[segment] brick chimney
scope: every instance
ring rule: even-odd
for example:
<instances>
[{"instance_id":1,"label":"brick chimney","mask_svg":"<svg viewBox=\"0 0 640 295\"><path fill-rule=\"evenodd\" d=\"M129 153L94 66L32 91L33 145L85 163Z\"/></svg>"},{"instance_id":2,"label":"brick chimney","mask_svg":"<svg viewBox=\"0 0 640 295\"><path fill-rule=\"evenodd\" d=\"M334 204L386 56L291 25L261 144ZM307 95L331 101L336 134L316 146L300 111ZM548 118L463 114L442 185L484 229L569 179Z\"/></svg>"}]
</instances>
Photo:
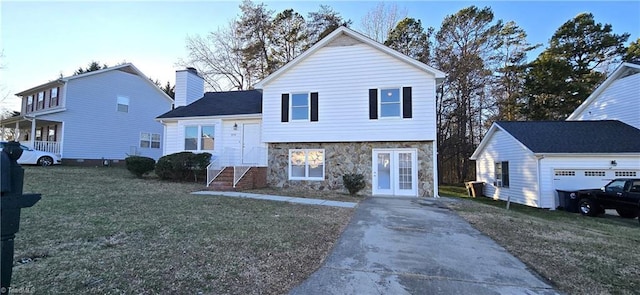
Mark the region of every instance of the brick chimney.
<instances>
[{"instance_id":1,"label":"brick chimney","mask_svg":"<svg viewBox=\"0 0 640 295\"><path fill-rule=\"evenodd\" d=\"M187 67L186 69L176 71L175 97L174 106L175 107L185 106L203 97L204 95L204 80L198 73L196 69L191 67Z\"/></svg>"}]
</instances>

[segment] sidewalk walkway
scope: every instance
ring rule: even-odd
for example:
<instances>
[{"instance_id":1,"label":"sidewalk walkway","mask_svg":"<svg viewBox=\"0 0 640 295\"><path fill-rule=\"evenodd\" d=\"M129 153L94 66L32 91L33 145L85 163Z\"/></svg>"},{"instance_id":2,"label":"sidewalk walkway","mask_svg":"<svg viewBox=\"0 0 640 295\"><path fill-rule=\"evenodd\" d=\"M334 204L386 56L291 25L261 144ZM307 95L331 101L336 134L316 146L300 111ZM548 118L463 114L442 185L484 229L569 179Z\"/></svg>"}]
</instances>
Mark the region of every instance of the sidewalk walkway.
<instances>
[{"instance_id":1,"label":"sidewalk walkway","mask_svg":"<svg viewBox=\"0 0 640 295\"><path fill-rule=\"evenodd\" d=\"M217 191L198 191L191 194L200 195L206 195L221 196L241 198L249 198L254 199L276 201L280 201L299 204L316 205L350 208L355 208L358 203L316 199L293 197L289 197L273 195L268 195L258 194L239 192Z\"/></svg>"}]
</instances>

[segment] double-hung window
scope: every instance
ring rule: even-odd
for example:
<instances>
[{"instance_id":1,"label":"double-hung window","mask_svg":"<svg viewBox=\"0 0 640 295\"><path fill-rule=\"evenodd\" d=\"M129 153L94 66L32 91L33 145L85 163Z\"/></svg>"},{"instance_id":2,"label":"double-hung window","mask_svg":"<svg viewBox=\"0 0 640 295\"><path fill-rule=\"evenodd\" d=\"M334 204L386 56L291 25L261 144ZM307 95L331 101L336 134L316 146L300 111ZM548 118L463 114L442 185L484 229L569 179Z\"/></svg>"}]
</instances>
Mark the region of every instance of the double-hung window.
<instances>
[{"instance_id":1,"label":"double-hung window","mask_svg":"<svg viewBox=\"0 0 640 295\"><path fill-rule=\"evenodd\" d=\"M58 100L58 95L59 87L54 88L50 89L50 93L49 106L50 107L58 106L59 98Z\"/></svg>"},{"instance_id":2,"label":"double-hung window","mask_svg":"<svg viewBox=\"0 0 640 295\"><path fill-rule=\"evenodd\" d=\"M44 96L45 92L43 91L39 92L38 91L37 98L37 104L36 109L43 109L44 107Z\"/></svg>"},{"instance_id":3,"label":"double-hung window","mask_svg":"<svg viewBox=\"0 0 640 295\"><path fill-rule=\"evenodd\" d=\"M29 95L27 98L27 102L26 109L27 112L32 112L33 110L33 101L34 97L33 95Z\"/></svg>"},{"instance_id":4,"label":"double-hung window","mask_svg":"<svg viewBox=\"0 0 640 295\"><path fill-rule=\"evenodd\" d=\"M305 120L305 121L309 120L309 97L308 93L304 93L300 94L292 94L291 109L291 121L301 120Z\"/></svg>"},{"instance_id":5,"label":"double-hung window","mask_svg":"<svg viewBox=\"0 0 640 295\"><path fill-rule=\"evenodd\" d=\"M374 120L381 118L399 118L408 119L412 118L412 87L403 87L399 88L383 88L379 89L375 88L369 89L369 119Z\"/></svg>"},{"instance_id":6,"label":"double-hung window","mask_svg":"<svg viewBox=\"0 0 640 295\"><path fill-rule=\"evenodd\" d=\"M141 133L140 142L140 147L143 148L160 148L160 134L152 133L147 133L143 132Z\"/></svg>"},{"instance_id":7,"label":"double-hung window","mask_svg":"<svg viewBox=\"0 0 640 295\"><path fill-rule=\"evenodd\" d=\"M397 118L401 116L401 105L400 88L392 88L388 89L380 89L380 118L389 117L393 117Z\"/></svg>"},{"instance_id":8,"label":"double-hung window","mask_svg":"<svg viewBox=\"0 0 640 295\"><path fill-rule=\"evenodd\" d=\"M185 142L184 149L187 150L208 150L206 151L214 150L215 142L215 125L196 125L192 126L185 126Z\"/></svg>"},{"instance_id":9,"label":"double-hung window","mask_svg":"<svg viewBox=\"0 0 640 295\"><path fill-rule=\"evenodd\" d=\"M292 93L294 94L284 93L281 96L281 122L299 121L316 122L319 120L319 99L318 92L311 92L309 93Z\"/></svg>"},{"instance_id":10,"label":"double-hung window","mask_svg":"<svg viewBox=\"0 0 640 295\"><path fill-rule=\"evenodd\" d=\"M324 180L324 173L325 161L324 150L320 149L293 149L289 151L289 180Z\"/></svg>"},{"instance_id":11,"label":"double-hung window","mask_svg":"<svg viewBox=\"0 0 640 295\"><path fill-rule=\"evenodd\" d=\"M117 111L120 112L128 113L129 105L129 99L128 97L118 96L117 99Z\"/></svg>"},{"instance_id":12,"label":"double-hung window","mask_svg":"<svg viewBox=\"0 0 640 295\"><path fill-rule=\"evenodd\" d=\"M502 161L504 162L499 162L495 163L495 180L494 185L498 187L509 187L509 162L507 161Z\"/></svg>"}]
</instances>

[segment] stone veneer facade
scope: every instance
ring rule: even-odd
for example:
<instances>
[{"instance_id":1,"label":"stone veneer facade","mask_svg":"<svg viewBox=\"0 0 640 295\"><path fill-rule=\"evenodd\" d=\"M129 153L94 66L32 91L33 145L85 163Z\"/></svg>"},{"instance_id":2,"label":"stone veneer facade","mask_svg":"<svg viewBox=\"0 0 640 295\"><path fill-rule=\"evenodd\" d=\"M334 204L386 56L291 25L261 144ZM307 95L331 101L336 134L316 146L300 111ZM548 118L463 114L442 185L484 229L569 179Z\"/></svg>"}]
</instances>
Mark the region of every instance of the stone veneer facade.
<instances>
[{"instance_id":1,"label":"stone veneer facade","mask_svg":"<svg viewBox=\"0 0 640 295\"><path fill-rule=\"evenodd\" d=\"M366 186L359 194L372 195L372 149L411 148L417 149L418 165L418 197L433 197L434 193L433 172L433 141L415 141L413 142L348 142L326 143L269 143L268 152L268 159L267 182L269 186L288 188L292 187L319 190L334 190L347 192L343 185L342 176L348 173L359 173L364 175ZM289 154L289 149L325 149L325 176L324 181L296 180L288 180Z\"/></svg>"}]
</instances>

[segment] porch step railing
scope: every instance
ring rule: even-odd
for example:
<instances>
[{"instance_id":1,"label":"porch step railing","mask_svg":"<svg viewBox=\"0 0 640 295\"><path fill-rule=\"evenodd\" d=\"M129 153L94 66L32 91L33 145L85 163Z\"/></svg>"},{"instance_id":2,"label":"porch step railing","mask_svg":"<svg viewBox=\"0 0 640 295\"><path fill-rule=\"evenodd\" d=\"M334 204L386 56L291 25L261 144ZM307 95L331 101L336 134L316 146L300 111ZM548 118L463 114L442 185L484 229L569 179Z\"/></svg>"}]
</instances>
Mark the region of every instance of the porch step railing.
<instances>
[{"instance_id":1,"label":"porch step railing","mask_svg":"<svg viewBox=\"0 0 640 295\"><path fill-rule=\"evenodd\" d=\"M254 147L244 152L236 148L225 148L220 156L213 159L207 169L207 186L209 186L222 172L226 167L234 167L234 172L233 187L235 188L238 183L247 172L249 171L251 167L266 166L267 149L263 147Z\"/></svg>"},{"instance_id":2,"label":"porch step railing","mask_svg":"<svg viewBox=\"0 0 640 295\"><path fill-rule=\"evenodd\" d=\"M32 148L35 150L48 152L60 155L60 142L48 141L34 141L34 145Z\"/></svg>"}]
</instances>

